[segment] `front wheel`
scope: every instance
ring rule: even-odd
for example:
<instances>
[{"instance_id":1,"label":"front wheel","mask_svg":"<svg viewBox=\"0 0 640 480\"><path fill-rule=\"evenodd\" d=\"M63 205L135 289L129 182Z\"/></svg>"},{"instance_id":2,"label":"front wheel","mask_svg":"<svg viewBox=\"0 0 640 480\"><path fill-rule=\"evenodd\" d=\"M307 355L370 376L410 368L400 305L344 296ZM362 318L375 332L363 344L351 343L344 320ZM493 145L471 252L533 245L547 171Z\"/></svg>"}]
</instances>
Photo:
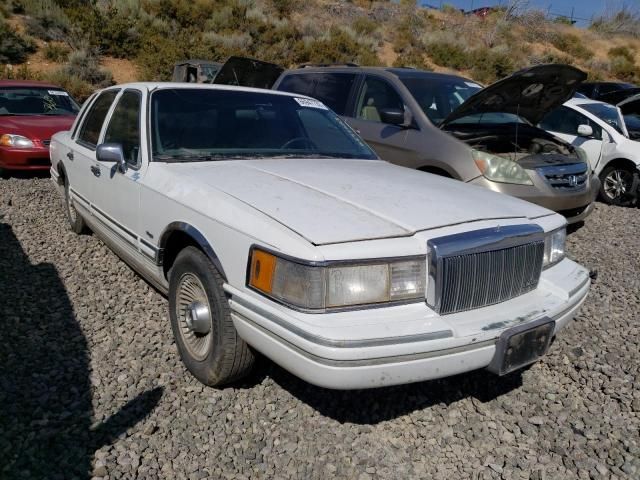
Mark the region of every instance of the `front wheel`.
<instances>
[{"instance_id":1,"label":"front wheel","mask_svg":"<svg viewBox=\"0 0 640 480\"><path fill-rule=\"evenodd\" d=\"M637 173L629 167L612 165L604 168L600 176L601 181L600 194L601 200L610 205L626 206L631 204L635 201L637 185Z\"/></svg>"},{"instance_id":2,"label":"front wheel","mask_svg":"<svg viewBox=\"0 0 640 480\"><path fill-rule=\"evenodd\" d=\"M246 375L250 370L254 361L254 355L250 348L238 334L233 324L227 299L224 292L222 277L205 254L198 249L190 246L182 250L178 255L170 272L169 287L169 304L172 329L180 356L188 370L201 382L209 386L220 386L234 381Z\"/></svg>"},{"instance_id":3,"label":"front wheel","mask_svg":"<svg viewBox=\"0 0 640 480\"><path fill-rule=\"evenodd\" d=\"M70 196L69 188L69 184L66 178L64 183L65 203L65 210L66 216L68 220L71 231L77 234L81 234L87 231L87 227L85 222L81 215L77 211Z\"/></svg>"}]
</instances>

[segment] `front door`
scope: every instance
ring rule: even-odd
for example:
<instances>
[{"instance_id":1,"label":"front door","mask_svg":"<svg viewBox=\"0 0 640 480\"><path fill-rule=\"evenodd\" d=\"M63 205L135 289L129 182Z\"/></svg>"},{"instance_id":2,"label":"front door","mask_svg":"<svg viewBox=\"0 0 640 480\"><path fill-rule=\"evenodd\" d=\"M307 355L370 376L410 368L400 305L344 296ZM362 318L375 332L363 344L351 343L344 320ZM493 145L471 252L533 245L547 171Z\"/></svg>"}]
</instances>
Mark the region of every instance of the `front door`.
<instances>
[{"instance_id":1,"label":"front door","mask_svg":"<svg viewBox=\"0 0 640 480\"><path fill-rule=\"evenodd\" d=\"M383 159L401 165L412 165L417 154L411 146L415 144L413 136L420 135L419 130L388 124L382 121L380 111L384 109L391 109L405 111L407 107L399 94L393 86L383 78L367 74L356 97L354 118L344 118L376 152Z\"/></svg>"},{"instance_id":2,"label":"front door","mask_svg":"<svg viewBox=\"0 0 640 480\"><path fill-rule=\"evenodd\" d=\"M132 254L139 251L140 226L139 222L140 182L146 170L146 164L143 160L141 149L141 107L144 93L135 89L126 89L119 97L107 123L101 143L117 144L121 146L126 164L124 171L120 170L116 164L96 161L96 166L100 171L96 184L94 214L108 229L107 234L122 247L128 250Z\"/></svg>"},{"instance_id":3,"label":"front door","mask_svg":"<svg viewBox=\"0 0 640 480\"><path fill-rule=\"evenodd\" d=\"M592 169L596 172L602 156L604 144L608 142L608 136L598 124L584 115L566 106L562 106L550 112L540 123L539 127L543 129L576 147L579 147L585 151ZM578 127L581 125L588 125L592 127L593 133L590 137L578 135Z\"/></svg>"},{"instance_id":4,"label":"front door","mask_svg":"<svg viewBox=\"0 0 640 480\"><path fill-rule=\"evenodd\" d=\"M70 193L74 205L86 216L92 216L92 206L96 201L95 193L98 180L99 168L96 164L95 152L100 136L104 121L119 91L115 89L105 91L98 96L90 107L78 131L73 151L69 153L64 161L69 179Z\"/></svg>"}]
</instances>

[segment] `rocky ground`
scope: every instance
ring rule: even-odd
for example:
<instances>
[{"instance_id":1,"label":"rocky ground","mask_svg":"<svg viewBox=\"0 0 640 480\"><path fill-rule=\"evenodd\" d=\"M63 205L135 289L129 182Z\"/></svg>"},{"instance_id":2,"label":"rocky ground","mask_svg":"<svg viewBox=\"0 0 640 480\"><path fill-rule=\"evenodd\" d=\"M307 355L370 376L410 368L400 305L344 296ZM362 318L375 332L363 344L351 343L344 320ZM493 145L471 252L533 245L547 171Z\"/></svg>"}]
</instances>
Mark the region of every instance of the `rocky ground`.
<instances>
[{"instance_id":1,"label":"rocky ground","mask_svg":"<svg viewBox=\"0 0 640 480\"><path fill-rule=\"evenodd\" d=\"M640 478L640 255L640 210L599 206L584 227L569 237L569 255L600 274L580 315L553 344L547 357L523 373L500 379L482 371L437 381L368 391L336 392L310 386L263 358L253 376L237 387L218 390L203 387L186 372L175 351L164 298L137 276L94 236L76 236L67 230L61 203L48 178L26 177L0 181L0 479L40 478L61 479L100 477L111 479L154 478L330 478L537 479Z\"/></svg>"}]
</instances>

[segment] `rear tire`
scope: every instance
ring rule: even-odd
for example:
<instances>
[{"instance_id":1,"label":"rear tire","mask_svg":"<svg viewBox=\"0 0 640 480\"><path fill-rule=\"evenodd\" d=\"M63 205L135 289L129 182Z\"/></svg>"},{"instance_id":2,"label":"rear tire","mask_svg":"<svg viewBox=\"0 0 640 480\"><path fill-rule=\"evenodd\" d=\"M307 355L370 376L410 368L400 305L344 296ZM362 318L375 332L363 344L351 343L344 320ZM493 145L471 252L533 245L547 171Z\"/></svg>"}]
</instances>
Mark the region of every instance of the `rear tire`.
<instances>
[{"instance_id":1,"label":"rear tire","mask_svg":"<svg viewBox=\"0 0 640 480\"><path fill-rule=\"evenodd\" d=\"M81 234L87 232L87 227L85 222L83 218L80 214L76 209L70 196L68 180L66 178L64 182L65 202L65 212L70 226L70 230L77 234Z\"/></svg>"},{"instance_id":2,"label":"rear tire","mask_svg":"<svg viewBox=\"0 0 640 480\"><path fill-rule=\"evenodd\" d=\"M627 167L620 165L611 165L604 168L600 176L601 184L599 197L606 204L620 206L629 206L635 202L637 194L638 176L637 172Z\"/></svg>"},{"instance_id":3,"label":"rear tire","mask_svg":"<svg viewBox=\"0 0 640 480\"><path fill-rule=\"evenodd\" d=\"M230 383L243 377L251 370L254 362L254 355L250 348L238 334L231 318L229 305L223 287L223 278L205 254L194 246L188 246L179 253L169 275L169 304L171 324L180 357L187 368L199 381L208 386L219 386Z\"/></svg>"}]
</instances>

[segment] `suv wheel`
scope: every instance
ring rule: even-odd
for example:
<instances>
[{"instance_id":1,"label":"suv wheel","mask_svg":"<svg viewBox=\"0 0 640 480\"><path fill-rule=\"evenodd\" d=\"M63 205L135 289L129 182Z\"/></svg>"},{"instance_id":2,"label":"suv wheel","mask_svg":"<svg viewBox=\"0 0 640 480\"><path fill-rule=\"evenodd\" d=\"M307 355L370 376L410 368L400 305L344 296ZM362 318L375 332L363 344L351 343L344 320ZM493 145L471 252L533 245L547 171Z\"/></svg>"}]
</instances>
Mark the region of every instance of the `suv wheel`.
<instances>
[{"instance_id":1,"label":"suv wheel","mask_svg":"<svg viewBox=\"0 0 640 480\"><path fill-rule=\"evenodd\" d=\"M637 173L624 166L617 166L613 165L605 167L600 176L601 181L600 198L606 203L612 205L624 206L629 205L636 199L636 192L633 190L637 188Z\"/></svg>"},{"instance_id":2,"label":"suv wheel","mask_svg":"<svg viewBox=\"0 0 640 480\"><path fill-rule=\"evenodd\" d=\"M179 253L170 272L169 287L169 304L172 329L180 356L188 370L201 382L210 386L220 386L234 381L246 375L252 367L254 360L253 352L238 334L233 324L227 299L223 289L223 278L206 255L196 248L189 246Z\"/></svg>"}]
</instances>

